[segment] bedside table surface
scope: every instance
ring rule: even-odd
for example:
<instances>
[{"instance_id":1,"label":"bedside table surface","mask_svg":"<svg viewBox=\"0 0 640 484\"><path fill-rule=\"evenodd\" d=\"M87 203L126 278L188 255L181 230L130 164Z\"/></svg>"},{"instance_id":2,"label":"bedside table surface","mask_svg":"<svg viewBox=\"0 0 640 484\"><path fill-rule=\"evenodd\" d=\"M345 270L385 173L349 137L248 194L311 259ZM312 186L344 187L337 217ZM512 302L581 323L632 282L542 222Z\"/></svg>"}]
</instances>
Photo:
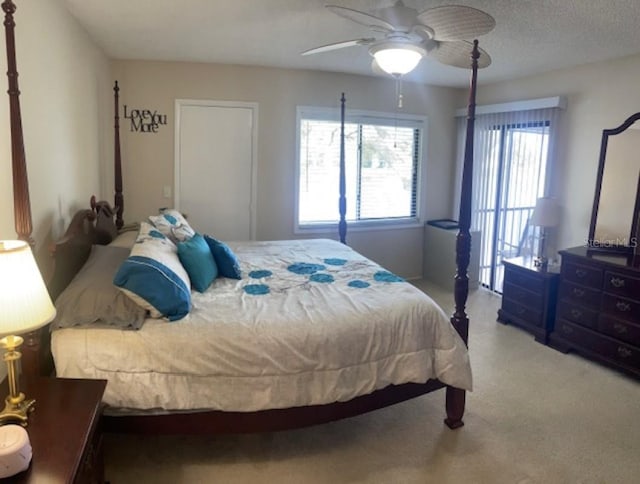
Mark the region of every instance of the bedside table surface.
<instances>
[{"instance_id":1,"label":"bedside table surface","mask_svg":"<svg viewBox=\"0 0 640 484\"><path fill-rule=\"evenodd\" d=\"M100 380L43 378L30 382L23 390L28 398L35 398L36 402L34 411L30 413L26 429L31 443L33 456L28 470L3 481L14 483L72 483L77 474L90 439L98 423L101 411L101 401L107 382Z\"/></svg>"},{"instance_id":2,"label":"bedside table surface","mask_svg":"<svg viewBox=\"0 0 640 484\"><path fill-rule=\"evenodd\" d=\"M528 270L537 274L543 277L554 277L558 275L560 271L560 266L558 265L549 266L546 270L543 270L539 267L535 266L535 259L531 257L525 257L522 256L518 257L505 259L501 262L506 265L510 265L522 268Z\"/></svg>"}]
</instances>

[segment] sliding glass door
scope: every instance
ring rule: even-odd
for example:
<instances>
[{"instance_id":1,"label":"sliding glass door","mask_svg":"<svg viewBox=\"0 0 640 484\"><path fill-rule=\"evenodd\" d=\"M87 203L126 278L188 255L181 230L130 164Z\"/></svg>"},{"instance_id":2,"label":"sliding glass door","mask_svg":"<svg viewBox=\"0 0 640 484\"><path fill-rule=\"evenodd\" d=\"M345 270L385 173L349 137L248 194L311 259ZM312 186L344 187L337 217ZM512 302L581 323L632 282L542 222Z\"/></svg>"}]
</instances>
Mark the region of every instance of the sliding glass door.
<instances>
[{"instance_id":1,"label":"sliding glass door","mask_svg":"<svg viewBox=\"0 0 640 484\"><path fill-rule=\"evenodd\" d=\"M502 259L535 253L539 237L537 231L529 223L537 198L546 195L553 130L555 126L557 109L542 110L481 115L476 118L475 160L474 173L472 226L482 232L480 252L480 284L497 292L502 292L503 272Z\"/></svg>"}]
</instances>

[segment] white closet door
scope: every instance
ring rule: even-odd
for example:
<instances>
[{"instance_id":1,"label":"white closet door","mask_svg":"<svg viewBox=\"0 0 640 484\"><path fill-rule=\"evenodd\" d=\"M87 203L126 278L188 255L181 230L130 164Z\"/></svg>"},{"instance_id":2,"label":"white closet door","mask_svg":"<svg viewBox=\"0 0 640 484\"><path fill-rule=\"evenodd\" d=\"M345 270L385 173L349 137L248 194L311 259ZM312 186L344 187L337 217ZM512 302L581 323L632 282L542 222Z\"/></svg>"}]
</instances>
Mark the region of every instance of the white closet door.
<instances>
[{"instance_id":1,"label":"white closet door","mask_svg":"<svg viewBox=\"0 0 640 484\"><path fill-rule=\"evenodd\" d=\"M210 235L221 240L251 240L255 238L254 202L255 198L255 164L257 103L238 103L176 100L176 159L175 182L176 208L188 215L189 222L198 232Z\"/></svg>"}]
</instances>

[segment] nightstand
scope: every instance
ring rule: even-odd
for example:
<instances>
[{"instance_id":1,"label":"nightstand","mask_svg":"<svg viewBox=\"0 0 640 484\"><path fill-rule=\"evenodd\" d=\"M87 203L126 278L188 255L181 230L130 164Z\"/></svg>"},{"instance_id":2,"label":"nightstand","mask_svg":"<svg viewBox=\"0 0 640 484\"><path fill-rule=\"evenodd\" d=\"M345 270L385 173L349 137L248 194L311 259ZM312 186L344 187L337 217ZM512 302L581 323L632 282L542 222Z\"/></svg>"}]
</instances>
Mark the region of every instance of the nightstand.
<instances>
[{"instance_id":1,"label":"nightstand","mask_svg":"<svg viewBox=\"0 0 640 484\"><path fill-rule=\"evenodd\" d=\"M32 447L33 457L28 470L2 481L13 483L72 483L76 484L95 483L103 483L102 438L100 424L102 406L101 402L107 381L101 380L39 378L26 385L23 391L30 398L36 398L35 410L29 415L27 430Z\"/></svg>"},{"instance_id":2,"label":"nightstand","mask_svg":"<svg viewBox=\"0 0 640 484\"><path fill-rule=\"evenodd\" d=\"M513 324L534 334L536 341L546 344L554 324L559 273L550 271L542 270L534 265L533 259L529 257L518 257L502 261L505 267L502 306L498 313L498 321L505 324Z\"/></svg>"}]
</instances>

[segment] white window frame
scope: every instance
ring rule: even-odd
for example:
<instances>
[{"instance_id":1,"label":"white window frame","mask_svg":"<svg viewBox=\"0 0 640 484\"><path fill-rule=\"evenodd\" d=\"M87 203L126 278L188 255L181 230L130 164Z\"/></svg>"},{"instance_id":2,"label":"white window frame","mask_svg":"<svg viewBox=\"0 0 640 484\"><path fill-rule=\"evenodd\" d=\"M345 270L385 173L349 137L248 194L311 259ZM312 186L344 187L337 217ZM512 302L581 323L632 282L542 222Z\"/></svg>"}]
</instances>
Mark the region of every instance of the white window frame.
<instances>
[{"instance_id":1,"label":"white window frame","mask_svg":"<svg viewBox=\"0 0 640 484\"><path fill-rule=\"evenodd\" d=\"M424 171L427 136L427 117L403 113L391 113L363 110L346 110L345 115L345 123L377 124L388 126L408 127L420 130L420 134L416 180L416 216L397 219L347 221L349 231L376 230L388 230L402 228L414 228L423 226L422 206L424 181L423 177ZM310 119L340 122L340 109L332 108L309 106L297 106L296 111L295 176L294 234L326 233L337 232L338 223L308 223L300 224L299 220L300 176L300 128L302 119ZM339 193L335 192L335 199L336 213L338 213L338 207Z\"/></svg>"}]
</instances>

